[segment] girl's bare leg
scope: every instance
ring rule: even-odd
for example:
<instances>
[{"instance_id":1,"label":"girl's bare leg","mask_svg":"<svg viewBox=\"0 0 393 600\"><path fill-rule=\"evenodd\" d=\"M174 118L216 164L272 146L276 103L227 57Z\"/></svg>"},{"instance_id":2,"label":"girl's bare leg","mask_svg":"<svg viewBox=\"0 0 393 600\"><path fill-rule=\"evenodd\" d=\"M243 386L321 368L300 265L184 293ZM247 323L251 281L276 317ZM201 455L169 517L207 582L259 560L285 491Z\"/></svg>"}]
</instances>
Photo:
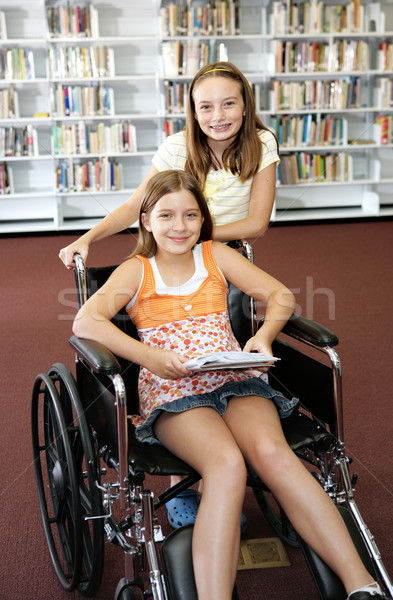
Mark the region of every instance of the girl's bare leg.
<instances>
[{"instance_id":1,"label":"girl's bare leg","mask_svg":"<svg viewBox=\"0 0 393 600\"><path fill-rule=\"evenodd\" d=\"M340 578L348 594L356 589L371 583L373 579L364 566L345 526L341 516L332 501L290 448L285 439L277 412L272 402L263 398L248 397L231 399L224 417L225 421L240 447L247 462L267 485L283 508L295 528L301 536L333 570Z\"/></svg>"},{"instance_id":2,"label":"girl's bare leg","mask_svg":"<svg viewBox=\"0 0 393 600\"><path fill-rule=\"evenodd\" d=\"M164 413L158 418L155 428L156 435L166 447L189 464L200 473L203 479L203 493L194 528L193 539L193 562L198 598L205 600L231 600L236 575L239 555L240 537L240 518L246 483L246 470L243 457L231 433L220 415L210 408L197 408L178 414Z\"/></svg>"}]
</instances>

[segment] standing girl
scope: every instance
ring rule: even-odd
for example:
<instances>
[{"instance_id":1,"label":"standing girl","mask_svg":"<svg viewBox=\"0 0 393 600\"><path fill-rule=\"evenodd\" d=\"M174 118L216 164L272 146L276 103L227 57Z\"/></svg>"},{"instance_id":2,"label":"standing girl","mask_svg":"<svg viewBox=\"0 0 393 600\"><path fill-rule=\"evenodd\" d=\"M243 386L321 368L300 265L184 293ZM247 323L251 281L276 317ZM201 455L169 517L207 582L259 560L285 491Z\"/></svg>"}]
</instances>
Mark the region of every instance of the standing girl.
<instances>
[{"instance_id":1,"label":"standing girl","mask_svg":"<svg viewBox=\"0 0 393 600\"><path fill-rule=\"evenodd\" d=\"M240 349L231 330L227 308L227 280L247 294L252 281L252 296L267 305L264 323L255 335L248 340L244 350L271 353L271 344L293 311L294 297L287 288L226 245L209 241L212 225L205 199L194 178L183 171L172 170L157 174L148 183L140 209L138 246L132 257L116 269L105 285L81 308L74 322L74 333L103 343L115 353L141 366L139 389L141 412L136 433L140 440L162 444L185 461L203 477L204 489L193 532L192 555L198 598L205 600L230 600L237 571L240 539L240 517L246 483L246 461L272 491L300 535L341 578L351 600L384 599L381 591L363 566L340 515L331 500L288 446L279 419L288 416L296 408L296 400L288 400L267 385L254 369L241 369L192 374L184 364L190 359L206 352ZM111 323L111 319L124 305L136 325L141 341L131 338Z\"/></svg>"},{"instance_id":2,"label":"standing girl","mask_svg":"<svg viewBox=\"0 0 393 600\"><path fill-rule=\"evenodd\" d=\"M264 234L268 226L275 196L276 168L279 158L276 138L262 123L256 114L254 97L247 79L232 63L218 62L205 66L196 74L189 87L185 130L168 137L154 156L151 167L146 177L129 199L76 241L60 251L60 258L68 268L74 268L73 256L77 251L86 260L90 244L127 228L137 221L142 196L148 182L153 175L166 169L181 169L195 176L206 196L213 219L213 240L228 241L241 238L255 238Z\"/></svg>"}]
</instances>

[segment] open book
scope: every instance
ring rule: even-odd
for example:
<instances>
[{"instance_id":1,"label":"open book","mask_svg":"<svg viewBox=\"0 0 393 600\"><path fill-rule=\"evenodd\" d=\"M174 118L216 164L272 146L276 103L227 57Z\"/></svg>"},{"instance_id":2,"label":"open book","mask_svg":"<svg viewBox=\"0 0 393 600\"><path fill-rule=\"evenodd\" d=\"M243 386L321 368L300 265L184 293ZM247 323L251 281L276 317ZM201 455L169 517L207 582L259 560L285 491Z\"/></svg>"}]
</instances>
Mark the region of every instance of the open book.
<instances>
[{"instance_id":1,"label":"open book","mask_svg":"<svg viewBox=\"0 0 393 600\"><path fill-rule=\"evenodd\" d=\"M227 352L214 352L201 355L183 364L191 371L214 370L233 368L243 368L263 366L276 361L279 360L278 358L268 355L262 353L229 351Z\"/></svg>"}]
</instances>

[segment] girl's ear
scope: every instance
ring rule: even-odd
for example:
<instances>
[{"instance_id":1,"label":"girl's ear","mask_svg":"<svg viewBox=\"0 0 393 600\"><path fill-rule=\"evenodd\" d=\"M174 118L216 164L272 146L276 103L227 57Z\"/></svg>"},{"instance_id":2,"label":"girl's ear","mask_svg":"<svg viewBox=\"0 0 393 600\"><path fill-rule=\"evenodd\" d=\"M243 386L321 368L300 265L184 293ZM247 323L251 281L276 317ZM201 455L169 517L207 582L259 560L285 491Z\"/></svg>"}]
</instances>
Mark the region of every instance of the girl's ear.
<instances>
[{"instance_id":1,"label":"girl's ear","mask_svg":"<svg viewBox=\"0 0 393 600\"><path fill-rule=\"evenodd\" d=\"M142 224L145 228L147 231L151 232L150 221L149 217L146 213L142 213L141 216L141 220Z\"/></svg>"}]
</instances>

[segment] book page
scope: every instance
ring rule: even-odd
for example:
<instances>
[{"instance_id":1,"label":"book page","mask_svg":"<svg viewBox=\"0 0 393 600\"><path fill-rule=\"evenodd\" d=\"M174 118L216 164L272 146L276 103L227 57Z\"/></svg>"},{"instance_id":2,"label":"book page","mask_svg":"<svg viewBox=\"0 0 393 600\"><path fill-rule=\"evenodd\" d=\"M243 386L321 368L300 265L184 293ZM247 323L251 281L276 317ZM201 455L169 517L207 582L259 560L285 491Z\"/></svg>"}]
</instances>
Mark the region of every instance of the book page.
<instances>
[{"instance_id":1,"label":"book page","mask_svg":"<svg viewBox=\"0 0 393 600\"><path fill-rule=\"evenodd\" d=\"M275 357L261 353L228 351L229 352L214 352L201 355L185 363L186 368L192 371L212 370L255 367L268 365L280 359Z\"/></svg>"}]
</instances>

